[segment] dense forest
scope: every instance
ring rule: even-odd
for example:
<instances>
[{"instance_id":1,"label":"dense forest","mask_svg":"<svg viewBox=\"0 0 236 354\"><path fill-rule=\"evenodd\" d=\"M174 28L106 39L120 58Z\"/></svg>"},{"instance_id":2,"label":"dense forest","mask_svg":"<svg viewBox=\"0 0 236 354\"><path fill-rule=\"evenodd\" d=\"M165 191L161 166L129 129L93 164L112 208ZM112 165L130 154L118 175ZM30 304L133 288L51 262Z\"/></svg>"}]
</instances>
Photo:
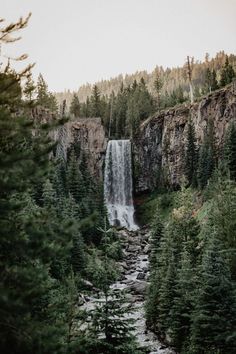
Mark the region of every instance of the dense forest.
<instances>
[{"instance_id":1,"label":"dense forest","mask_svg":"<svg viewBox=\"0 0 236 354\"><path fill-rule=\"evenodd\" d=\"M186 149L186 164L185 168L186 182L179 192L161 191L155 203L157 210L152 224L150 266L151 270L151 282L146 307L147 324L163 338L170 340L179 353L234 353L236 348L236 324L235 320L236 302L235 292L236 288L235 258L236 242L235 236L236 204L235 160L236 134L235 122L229 128L225 143L223 156L217 160L217 150L214 140L213 126L211 120L206 131L204 142L199 148L196 144L194 127L190 120L188 130L188 137ZM153 205L154 199L146 205L146 209Z\"/></svg>"},{"instance_id":2,"label":"dense forest","mask_svg":"<svg viewBox=\"0 0 236 354\"><path fill-rule=\"evenodd\" d=\"M195 101L201 97L227 85L232 82L235 76L234 68L236 60L234 55L227 56L223 51L214 58L210 60L207 55L204 63L195 63L189 59L187 64L182 68L169 70L157 69L150 76L142 74L130 76L128 80L119 80L119 89L113 88L113 80L109 81L112 90L110 94L104 94L105 90L99 83L90 88L89 94L84 102L79 99L80 95L75 92L70 100L64 98L60 106L61 114L68 114L75 117L101 117L109 138L116 138L133 137L138 131L140 123L155 112L178 105Z\"/></svg>"},{"instance_id":3,"label":"dense forest","mask_svg":"<svg viewBox=\"0 0 236 354\"><path fill-rule=\"evenodd\" d=\"M50 92L41 74L35 84L31 73L32 65L27 66L22 72L16 72L9 61L1 64L0 75L0 254L1 283L0 300L0 353L21 354L57 354L61 353L82 354L133 354L150 353L149 349L140 348L134 335L134 320L128 316L133 310L127 301L127 293L110 286L121 276L117 263L125 258L117 229L110 227L103 195L103 188L91 174L88 165L89 156L82 150L80 144L72 144L65 159L56 157L57 142L50 140L50 131L77 117L101 117L108 138L132 138L138 131L141 122L157 111L178 104L189 103L189 81L184 74L185 68L167 69L157 68L151 76L144 72L95 85L80 89L87 94L82 98L75 93L68 108L65 100L59 105L54 95ZM209 119L202 145L197 146L195 129L190 116L185 151L185 179L178 191L164 185L151 193L139 209L144 223L151 223L150 257L150 275L145 307L147 327L179 354L233 354L236 350L236 129L235 122L229 126L222 151L218 151L215 139L214 125ZM191 77L194 89L194 99L230 84L234 78L235 55L226 56L222 51L212 60L207 56L204 63L190 63ZM0 43L4 49L18 38L18 32L27 26L29 17L7 25L2 19L0 33ZM32 114L33 107L42 107L52 113L52 121L45 123L37 120ZM96 292L100 297L92 310L82 307L87 297Z\"/></svg>"},{"instance_id":4,"label":"dense forest","mask_svg":"<svg viewBox=\"0 0 236 354\"><path fill-rule=\"evenodd\" d=\"M145 80L147 88L151 95L157 97L155 82L157 77L159 77L162 83L160 93L165 104L171 104L174 100L172 96L178 95L178 90L180 89L186 98L189 90L187 70L187 61L182 67L170 68L165 69L161 66L157 66L151 73L147 73L147 71L142 71L132 74L120 75L117 77L95 83L102 96L108 97L112 95L112 94L117 95L122 85L126 88L132 85L134 81L140 82L141 78ZM227 54L223 50L211 58L207 52L203 62L191 58L192 76L195 96L198 97L203 94L209 92L210 88L212 85L212 78L214 82L215 80L220 81L221 77L221 69L225 63ZM80 102L82 103L86 102L86 99L92 95L93 85L89 84L81 86L78 91L73 92L67 91L55 94L60 105L65 99L69 107L74 95L78 96ZM236 58L234 54L228 54L229 62L235 70L236 62ZM183 58L183 64L185 59ZM212 77L212 73L215 78Z\"/></svg>"},{"instance_id":5,"label":"dense forest","mask_svg":"<svg viewBox=\"0 0 236 354\"><path fill-rule=\"evenodd\" d=\"M36 98L32 99L32 93L35 89L30 72L32 66L28 66L20 73L15 72L8 64L0 70L0 144L1 148L0 199L1 221L0 219L1 277L0 310L1 314L0 333L1 331L0 347L1 353L111 353L138 353L134 339L131 334L132 325L128 319L123 318L127 310L123 305L125 296L121 293L112 293L109 286L117 277L115 261L122 257L120 243L114 231L107 229L106 213L103 200L102 187L98 186L87 169L87 158L84 154L78 161L79 146L72 146L67 161L49 159L55 150L56 144L49 139L49 131L62 123L59 118L49 124L41 124L32 118L31 109L35 104L42 105L51 110L55 110L55 101L41 77L39 79ZM87 291L93 287L105 295L104 305L98 304L92 313L80 310L79 305ZM13 43L16 33L26 26L29 18L21 19L17 22L1 28L1 44ZM112 316L118 316L120 320L111 324ZM90 324L85 326L87 318L91 318Z\"/></svg>"}]
</instances>

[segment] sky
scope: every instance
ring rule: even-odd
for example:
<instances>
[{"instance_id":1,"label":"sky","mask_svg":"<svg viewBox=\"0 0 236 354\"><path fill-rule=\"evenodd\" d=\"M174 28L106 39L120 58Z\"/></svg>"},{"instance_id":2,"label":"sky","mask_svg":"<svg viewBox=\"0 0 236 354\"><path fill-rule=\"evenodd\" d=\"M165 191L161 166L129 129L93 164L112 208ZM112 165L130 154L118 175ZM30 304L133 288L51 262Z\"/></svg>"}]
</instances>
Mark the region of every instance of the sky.
<instances>
[{"instance_id":1,"label":"sky","mask_svg":"<svg viewBox=\"0 0 236 354\"><path fill-rule=\"evenodd\" d=\"M141 70L152 71L157 64L165 67L182 66L187 55L193 56L198 60L203 60L207 51L212 57L220 50L236 54L236 0L0 0L0 17L5 19L6 23L17 20L21 16L25 16L32 11L32 15L28 27L21 32L22 40L2 48L2 52L6 55L15 56L24 53L29 53L28 63L36 63L33 73L35 79L41 72L51 91L77 90L79 86L87 82L92 83L122 74L131 73Z\"/></svg>"}]
</instances>

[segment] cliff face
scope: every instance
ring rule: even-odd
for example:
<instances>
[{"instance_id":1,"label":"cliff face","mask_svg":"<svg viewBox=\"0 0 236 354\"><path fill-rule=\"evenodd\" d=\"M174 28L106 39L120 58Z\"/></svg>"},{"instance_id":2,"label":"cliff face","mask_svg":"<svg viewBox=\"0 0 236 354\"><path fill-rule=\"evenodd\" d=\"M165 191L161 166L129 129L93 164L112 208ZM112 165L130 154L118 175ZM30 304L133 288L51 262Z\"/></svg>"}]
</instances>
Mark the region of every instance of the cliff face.
<instances>
[{"instance_id":1,"label":"cliff face","mask_svg":"<svg viewBox=\"0 0 236 354\"><path fill-rule=\"evenodd\" d=\"M179 185L183 176L184 170L184 158L187 130L187 125L190 115L194 124L198 143L202 142L205 128L209 120L212 119L214 123L216 142L220 150L221 149L226 131L230 121L236 121L236 85L235 83L225 88L217 91L210 94L199 102L189 106L183 106L163 111L142 123L140 133L134 140L133 144L135 175L135 188L136 192L141 192L155 188L157 186L160 175L162 169L162 176L170 185L175 186Z\"/></svg>"},{"instance_id":2,"label":"cliff face","mask_svg":"<svg viewBox=\"0 0 236 354\"><path fill-rule=\"evenodd\" d=\"M77 120L69 122L65 124L61 127L57 129L53 132L53 139L58 141L56 155L66 160L68 151L72 144L76 144L80 147L81 151L86 153L87 159L88 167L92 175L97 179L102 180L102 175L104 158L107 144L107 140L105 136L105 131L100 118L78 118Z\"/></svg>"}]
</instances>

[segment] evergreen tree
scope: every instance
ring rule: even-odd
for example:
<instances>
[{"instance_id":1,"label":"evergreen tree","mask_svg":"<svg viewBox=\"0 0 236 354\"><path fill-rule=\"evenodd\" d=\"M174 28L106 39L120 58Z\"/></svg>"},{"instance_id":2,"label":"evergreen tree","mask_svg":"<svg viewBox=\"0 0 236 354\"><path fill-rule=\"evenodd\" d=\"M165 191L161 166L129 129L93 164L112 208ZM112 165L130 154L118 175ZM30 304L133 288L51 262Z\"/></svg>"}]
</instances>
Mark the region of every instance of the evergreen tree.
<instances>
[{"instance_id":1,"label":"evergreen tree","mask_svg":"<svg viewBox=\"0 0 236 354\"><path fill-rule=\"evenodd\" d=\"M197 171L198 157L198 153L196 141L195 130L192 120L190 119L188 123L187 140L186 152L185 159L185 174L187 178L189 185L196 186L197 182Z\"/></svg>"},{"instance_id":2,"label":"evergreen tree","mask_svg":"<svg viewBox=\"0 0 236 354\"><path fill-rule=\"evenodd\" d=\"M218 85L217 79L216 77L216 73L215 69L213 69L207 68L206 71L205 76L205 80L206 90L207 92L211 92L217 90L219 88Z\"/></svg>"},{"instance_id":3,"label":"evergreen tree","mask_svg":"<svg viewBox=\"0 0 236 354\"><path fill-rule=\"evenodd\" d=\"M73 236L73 244L71 256L71 261L74 273L83 273L86 263L85 248L83 240L81 234L78 232L76 232Z\"/></svg>"},{"instance_id":4,"label":"evergreen tree","mask_svg":"<svg viewBox=\"0 0 236 354\"><path fill-rule=\"evenodd\" d=\"M87 97L86 102L82 104L81 111L81 116L84 117L90 117L91 113L91 103L89 97Z\"/></svg>"},{"instance_id":5,"label":"evergreen tree","mask_svg":"<svg viewBox=\"0 0 236 354\"><path fill-rule=\"evenodd\" d=\"M42 75L43 74L39 74L37 84L37 102L39 105L47 107L48 103L48 97L49 93L48 91L48 87Z\"/></svg>"},{"instance_id":6,"label":"evergreen tree","mask_svg":"<svg viewBox=\"0 0 236 354\"><path fill-rule=\"evenodd\" d=\"M218 89L219 87L217 79L217 75L215 69L213 69L211 73L211 87L212 91L214 91Z\"/></svg>"},{"instance_id":7,"label":"evergreen tree","mask_svg":"<svg viewBox=\"0 0 236 354\"><path fill-rule=\"evenodd\" d=\"M231 123L228 129L225 141L225 148L224 146L225 153L225 157L226 163L230 171L230 175L232 179L236 180L236 127L235 123Z\"/></svg>"},{"instance_id":8,"label":"evergreen tree","mask_svg":"<svg viewBox=\"0 0 236 354\"><path fill-rule=\"evenodd\" d=\"M47 107L50 111L56 114L58 113L58 105L56 97L50 92L49 93L48 98L48 102Z\"/></svg>"},{"instance_id":9,"label":"evergreen tree","mask_svg":"<svg viewBox=\"0 0 236 354\"><path fill-rule=\"evenodd\" d=\"M70 157L67 170L67 188L69 193L73 196L74 200L78 203L82 202L82 199L85 197L86 193L85 187L82 175L79 169L79 163L76 157L74 152L72 152L70 156Z\"/></svg>"},{"instance_id":10,"label":"evergreen tree","mask_svg":"<svg viewBox=\"0 0 236 354\"><path fill-rule=\"evenodd\" d=\"M191 330L192 334L191 341L191 352L196 353L234 353L236 348L236 338L232 335L236 326L235 317L236 306L235 295L233 290L230 272L225 256L222 251L223 247L216 233L213 232L204 251L202 263L200 271L200 281L198 294L196 300L196 307L193 316L193 322Z\"/></svg>"},{"instance_id":11,"label":"evergreen tree","mask_svg":"<svg viewBox=\"0 0 236 354\"><path fill-rule=\"evenodd\" d=\"M90 335L94 338L96 348L100 348L99 353L114 353L121 354L138 353L137 347L132 334L133 326L132 327L133 320L128 315L131 311L129 307L126 304L126 299L124 294L120 291L118 292L110 289L109 269L108 246L109 246L108 241L110 230L106 230L106 225L104 230L100 230L103 232L104 265L103 272L101 279L100 288L104 295L104 300L98 303L92 315L92 323Z\"/></svg>"},{"instance_id":12,"label":"evergreen tree","mask_svg":"<svg viewBox=\"0 0 236 354\"><path fill-rule=\"evenodd\" d=\"M204 140L202 145L200 148L198 166L198 181L201 188L204 188L207 184L208 181L212 175L216 166L216 148L215 141L214 128L214 124L212 120L209 120L207 129L206 130L204 136Z\"/></svg>"},{"instance_id":13,"label":"evergreen tree","mask_svg":"<svg viewBox=\"0 0 236 354\"><path fill-rule=\"evenodd\" d=\"M51 180L47 179L44 184L43 189L43 203L46 208L49 209L55 208L56 204L56 193L53 187L53 184L49 181Z\"/></svg>"},{"instance_id":14,"label":"evergreen tree","mask_svg":"<svg viewBox=\"0 0 236 354\"><path fill-rule=\"evenodd\" d=\"M100 93L98 88L95 84L92 91L91 102L91 107L90 116L93 117L101 117L101 102Z\"/></svg>"},{"instance_id":15,"label":"evergreen tree","mask_svg":"<svg viewBox=\"0 0 236 354\"><path fill-rule=\"evenodd\" d=\"M126 128L127 128L126 115L127 110L128 94L127 90L124 89L123 85L121 85L120 89L117 95L117 96L112 98L113 102L113 106L112 119L110 126L110 135L112 135L118 138L126 137L127 133Z\"/></svg>"},{"instance_id":16,"label":"evergreen tree","mask_svg":"<svg viewBox=\"0 0 236 354\"><path fill-rule=\"evenodd\" d=\"M134 135L135 136L138 131L138 130L140 123L140 119L139 110L136 103L135 99L131 96L128 101L128 104L126 116L129 127L130 136L132 139Z\"/></svg>"},{"instance_id":17,"label":"evergreen tree","mask_svg":"<svg viewBox=\"0 0 236 354\"><path fill-rule=\"evenodd\" d=\"M36 92L37 90L37 97L36 95L37 104L41 106L50 109L52 113L53 112L57 113L58 109L57 101L54 95L48 90L48 86L42 75L43 74L39 74L38 78Z\"/></svg>"},{"instance_id":18,"label":"evergreen tree","mask_svg":"<svg viewBox=\"0 0 236 354\"><path fill-rule=\"evenodd\" d=\"M163 237L164 227L160 219L160 217L158 211L156 212L156 216L152 225L151 237L150 248L151 246L150 263L151 269L155 270L156 269L157 261L158 256L160 252L161 240Z\"/></svg>"},{"instance_id":19,"label":"evergreen tree","mask_svg":"<svg viewBox=\"0 0 236 354\"><path fill-rule=\"evenodd\" d=\"M0 118L1 171L0 176L0 204L1 216L0 227L1 239L0 243L1 253L1 286L0 301L1 321L0 330L1 334L0 347L2 353L26 353L39 352L43 353L52 352L60 353L63 346L58 344L63 336L63 328L60 324L50 323L43 319L45 313L50 306L48 296L53 286L53 280L49 274L49 270L52 259L59 248L52 247L57 238L50 230L49 224L42 210L35 205L31 198L24 198L25 192L41 182L48 163L48 154L51 150L48 139L43 132L32 137L31 125L28 120L11 114L11 107L4 104L4 97L1 93ZM12 87L13 106L15 93L14 84L9 86L7 95L10 99ZM48 341L52 334L55 340ZM60 331L62 336L60 340L58 335ZM57 309L59 314L61 310Z\"/></svg>"},{"instance_id":20,"label":"evergreen tree","mask_svg":"<svg viewBox=\"0 0 236 354\"><path fill-rule=\"evenodd\" d=\"M157 107L159 111L160 108L160 98L161 92L163 85L163 83L161 79L159 74L158 73L154 82L154 88L157 94Z\"/></svg>"},{"instance_id":21,"label":"evergreen tree","mask_svg":"<svg viewBox=\"0 0 236 354\"><path fill-rule=\"evenodd\" d=\"M143 78L142 77L138 87L137 88L134 93L134 99L138 108L139 112L140 120L144 120L144 119L148 118L153 111L153 101L152 97L148 91L146 84Z\"/></svg>"},{"instance_id":22,"label":"evergreen tree","mask_svg":"<svg viewBox=\"0 0 236 354\"><path fill-rule=\"evenodd\" d=\"M79 100L78 96L75 94L74 93L73 97L70 107L70 113L76 117L79 117L80 115L81 106Z\"/></svg>"},{"instance_id":23,"label":"evergreen tree","mask_svg":"<svg viewBox=\"0 0 236 354\"><path fill-rule=\"evenodd\" d=\"M232 82L232 81L235 77L236 76L234 70L232 66L229 62L229 59L227 55L226 58L224 66L222 69L221 73L220 86L222 87Z\"/></svg>"},{"instance_id":24,"label":"evergreen tree","mask_svg":"<svg viewBox=\"0 0 236 354\"><path fill-rule=\"evenodd\" d=\"M23 91L26 98L28 102L32 102L34 94L36 87L32 78L32 74L30 74L27 76L27 80L24 87L24 91Z\"/></svg>"},{"instance_id":25,"label":"evergreen tree","mask_svg":"<svg viewBox=\"0 0 236 354\"><path fill-rule=\"evenodd\" d=\"M194 307L194 290L196 286L196 279L194 266L192 263L192 255L189 250L185 243L184 243L179 267L177 271L177 279L175 289L175 294L173 300L171 318L170 324L171 336L174 345L181 354L183 350L185 353L189 344L189 338L191 321L191 317Z\"/></svg>"}]
</instances>

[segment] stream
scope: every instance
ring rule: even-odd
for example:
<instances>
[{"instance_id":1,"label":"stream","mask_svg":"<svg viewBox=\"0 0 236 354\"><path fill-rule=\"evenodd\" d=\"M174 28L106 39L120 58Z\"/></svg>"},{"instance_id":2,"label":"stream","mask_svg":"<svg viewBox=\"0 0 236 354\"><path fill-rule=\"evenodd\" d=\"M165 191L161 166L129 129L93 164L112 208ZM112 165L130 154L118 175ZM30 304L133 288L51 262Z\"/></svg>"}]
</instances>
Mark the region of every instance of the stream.
<instances>
[{"instance_id":1,"label":"stream","mask_svg":"<svg viewBox=\"0 0 236 354\"><path fill-rule=\"evenodd\" d=\"M118 233L121 240L123 251L123 260L118 263L121 274L120 280L113 284L111 288L120 290L124 288L127 292L127 300L133 307L136 310L129 316L135 320L135 329L134 334L140 347L145 347L149 349L149 354L173 354L176 352L162 344L154 333L146 329L145 320L144 305L146 289L148 284L149 270L148 258L149 248L149 233L146 229L136 231L120 230ZM83 306L84 309L90 310L94 308L95 304L98 300L96 297L90 297Z\"/></svg>"}]
</instances>

